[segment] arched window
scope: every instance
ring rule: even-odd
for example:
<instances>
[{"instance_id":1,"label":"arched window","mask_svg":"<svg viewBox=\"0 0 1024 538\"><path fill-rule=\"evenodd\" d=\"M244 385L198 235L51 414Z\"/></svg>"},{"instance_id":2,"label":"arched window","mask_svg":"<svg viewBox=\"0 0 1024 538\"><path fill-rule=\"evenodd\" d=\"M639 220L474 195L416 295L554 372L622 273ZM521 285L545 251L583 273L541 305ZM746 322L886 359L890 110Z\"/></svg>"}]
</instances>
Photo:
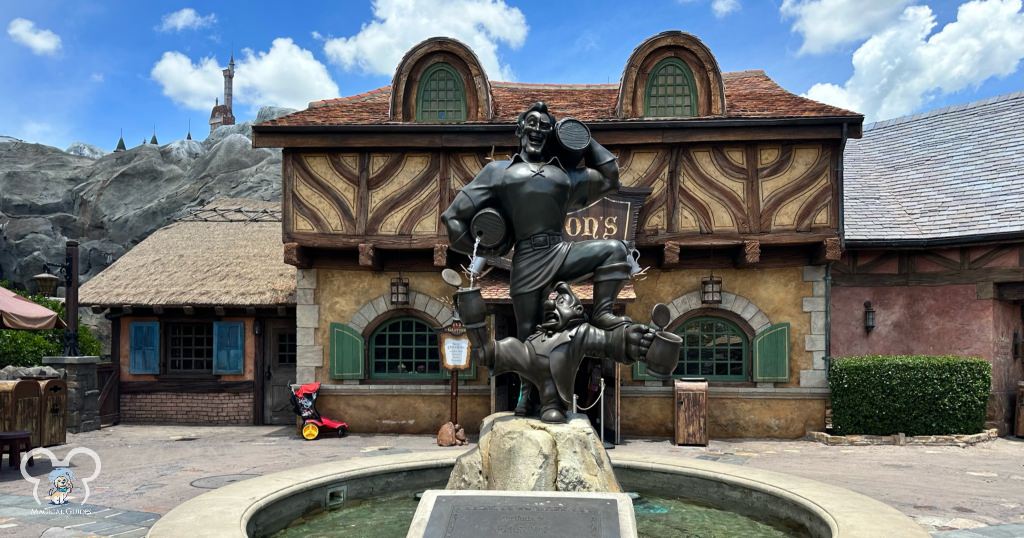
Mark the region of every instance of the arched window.
<instances>
[{"instance_id":1,"label":"arched window","mask_svg":"<svg viewBox=\"0 0 1024 538\"><path fill-rule=\"evenodd\" d=\"M674 372L675 376L691 376L704 377L710 380L747 380L748 337L734 322L718 317L698 317L687 321L674 331L683 339L679 362Z\"/></svg>"},{"instance_id":2,"label":"arched window","mask_svg":"<svg viewBox=\"0 0 1024 538\"><path fill-rule=\"evenodd\" d=\"M440 362L437 333L427 323L415 317L407 316L384 321L371 335L368 344L371 378L404 378L411 379L438 378L443 374Z\"/></svg>"},{"instance_id":3,"label":"arched window","mask_svg":"<svg viewBox=\"0 0 1024 538\"><path fill-rule=\"evenodd\" d=\"M428 67L423 74L419 83L416 105L416 121L421 122L447 122L464 121L466 117L466 104L465 93L462 78L450 65L443 63L438 63Z\"/></svg>"},{"instance_id":4,"label":"arched window","mask_svg":"<svg viewBox=\"0 0 1024 538\"><path fill-rule=\"evenodd\" d=\"M690 68L682 61L675 57L662 60L657 64L651 72L646 87L645 110L645 117L686 117L696 115L695 82Z\"/></svg>"}]
</instances>

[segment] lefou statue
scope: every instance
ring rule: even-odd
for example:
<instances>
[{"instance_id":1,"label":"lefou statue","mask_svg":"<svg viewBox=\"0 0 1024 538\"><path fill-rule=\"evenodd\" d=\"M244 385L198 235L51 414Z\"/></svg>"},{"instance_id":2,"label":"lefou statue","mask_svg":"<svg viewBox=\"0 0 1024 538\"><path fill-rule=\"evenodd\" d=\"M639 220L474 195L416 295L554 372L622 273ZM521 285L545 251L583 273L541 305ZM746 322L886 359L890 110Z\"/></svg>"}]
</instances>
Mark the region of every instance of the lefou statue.
<instances>
[{"instance_id":1,"label":"lefou statue","mask_svg":"<svg viewBox=\"0 0 1024 538\"><path fill-rule=\"evenodd\" d=\"M587 322L583 306L568 284L560 282L555 285L556 296L543 302L543 321L524 342L512 337L494 341L486 324L486 308L478 288L464 289L457 294L457 308L472 345L473 360L487 367L492 375L514 371L539 389L541 421L552 423L566 423L566 403L572 399L574 381L578 368L585 357L611 359L624 364L646 361L650 372L660 375L671 374L677 362L681 340L674 334L661 332L647 325L636 323L620 324L611 329L602 329Z\"/></svg>"}]
</instances>

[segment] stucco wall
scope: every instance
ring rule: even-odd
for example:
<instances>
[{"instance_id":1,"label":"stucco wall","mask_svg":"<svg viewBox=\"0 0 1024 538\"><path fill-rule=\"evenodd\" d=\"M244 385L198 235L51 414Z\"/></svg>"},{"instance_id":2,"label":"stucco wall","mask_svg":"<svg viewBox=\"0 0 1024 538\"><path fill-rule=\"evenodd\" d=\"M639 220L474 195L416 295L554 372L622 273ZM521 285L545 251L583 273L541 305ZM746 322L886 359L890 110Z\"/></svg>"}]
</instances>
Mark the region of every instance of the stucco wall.
<instances>
[{"instance_id":1,"label":"stucco wall","mask_svg":"<svg viewBox=\"0 0 1024 538\"><path fill-rule=\"evenodd\" d=\"M992 358L993 300L978 300L976 286L972 284L961 285L925 286L833 287L831 301L831 352L834 357L870 354L948 354ZM864 301L871 301L876 313L876 327L869 334L864 331Z\"/></svg>"},{"instance_id":2,"label":"stucco wall","mask_svg":"<svg viewBox=\"0 0 1024 538\"><path fill-rule=\"evenodd\" d=\"M741 398L712 395L708 400L707 416L708 433L711 438L801 438L809 431L823 431L824 425L826 399ZM671 394L637 397L623 396L621 402L622 415L620 421L623 435L630 436L674 437L674 400Z\"/></svg>"}]
</instances>

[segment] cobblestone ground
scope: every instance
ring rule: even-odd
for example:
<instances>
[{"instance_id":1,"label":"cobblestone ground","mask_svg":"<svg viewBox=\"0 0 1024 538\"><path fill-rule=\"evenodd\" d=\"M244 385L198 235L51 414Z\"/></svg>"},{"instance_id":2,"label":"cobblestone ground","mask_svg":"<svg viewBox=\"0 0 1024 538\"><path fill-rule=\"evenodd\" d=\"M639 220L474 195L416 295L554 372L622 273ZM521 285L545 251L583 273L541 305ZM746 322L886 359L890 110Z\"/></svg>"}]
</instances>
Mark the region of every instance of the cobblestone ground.
<instances>
[{"instance_id":1,"label":"cobblestone ground","mask_svg":"<svg viewBox=\"0 0 1024 538\"><path fill-rule=\"evenodd\" d=\"M357 458L421 450L458 454L467 448L438 448L432 436L352 435L343 439L327 438L309 442L297 438L292 427L208 427L123 425L69 437L67 444L52 450L61 459L77 446L95 450L102 460L101 474L90 483L88 503L80 504L84 491L79 482L68 506L37 505L31 484L4 460L0 478L0 536L142 536L158 517L187 499L233 481L339 458ZM788 473L847 488L890 504L910 516L935 535L947 538L1024 537L1024 440L1008 438L968 448L903 446L828 447L811 441L713 441L708 448L676 447L664 440L630 440L613 450L638 454L672 454ZM43 458L30 467L31 475L42 478L40 495L45 495L50 464ZM94 465L78 454L70 462L77 477L93 475Z\"/></svg>"}]
</instances>

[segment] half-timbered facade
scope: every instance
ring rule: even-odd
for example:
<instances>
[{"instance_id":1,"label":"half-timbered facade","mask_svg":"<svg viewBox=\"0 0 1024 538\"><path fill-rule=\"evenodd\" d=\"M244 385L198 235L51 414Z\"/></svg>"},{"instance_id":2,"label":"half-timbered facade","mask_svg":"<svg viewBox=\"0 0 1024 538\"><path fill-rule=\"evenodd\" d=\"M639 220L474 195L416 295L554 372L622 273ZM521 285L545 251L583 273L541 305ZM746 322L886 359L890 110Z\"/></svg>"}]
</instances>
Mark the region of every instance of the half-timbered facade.
<instances>
[{"instance_id":1,"label":"half-timbered facade","mask_svg":"<svg viewBox=\"0 0 1024 538\"><path fill-rule=\"evenodd\" d=\"M709 432L716 437L800 437L809 429L823 427L828 390L825 377L827 286L825 265L841 256L842 155L846 138L860 136L862 116L788 93L761 71L722 73L711 51L693 35L667 31L643 42L631 53L618 84L581 85L535 84L490 81L470 48L449 38L434 38L417 45L401 60L390 86L354 96L311 103L308 109L254 126L256 147L283 147L283 239L285 260L297 267L298 382L322 381L321 412L344 417L356 431L433 433L449 415L447 376L438 366L435 330L450 321L449 288L440 280L440 269L466 264L465 257L449 251L440 216L456 194L487 163L513 154L516 116L534 101L545 101L557 118L574 117L587 123L596 139L617 154L623 187L619 200L642 199L635 217L594 206L568 218L564 235L570 240L623 235L636 244L648 272L620 297L625 314L647 320L655 302L671 304L673 330L685 337L678 375L710 378ZM643 369L592 367L612 385L609 416L615 433L666 436L672 432L673 402L670 383L645 376ZM482 369L463 372L459 417L470 431L492 410L507 409L512 380L490 379ZM507 295L507 274L498 266L488 277L493 323L500 337L514 325ZM720 303L702 301L702 281L713 276L722 280ZM577 391L584 406L594 396L582 373ZM391 292L408 283L407 301Z\"/></svg>"}]
</instances>

